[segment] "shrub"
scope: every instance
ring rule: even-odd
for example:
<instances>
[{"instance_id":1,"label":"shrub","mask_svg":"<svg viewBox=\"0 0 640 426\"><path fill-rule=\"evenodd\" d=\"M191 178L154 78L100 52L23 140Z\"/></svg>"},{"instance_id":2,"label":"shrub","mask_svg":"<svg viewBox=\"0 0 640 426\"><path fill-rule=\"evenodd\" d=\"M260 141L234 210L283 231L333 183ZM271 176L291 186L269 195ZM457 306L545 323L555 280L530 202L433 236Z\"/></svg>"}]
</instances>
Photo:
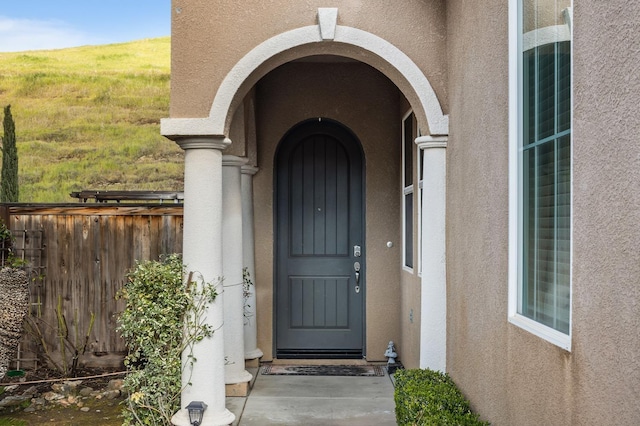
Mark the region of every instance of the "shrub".
<instances>
[{"instance_id":1,"label":"shrub","mask_svg":"<svg viewBox=\"0 0 640 426\"><path fill-rule=\"evenodd\" d=\"M127 276L128 280L119 295L126 300L126 308L119 318L119 330L129 349L125 362L128 372L123 385L128 394L123 414L124 424L169 425L171 417L180 407L181 381L182 368L181 355L184 350L190 351L194 343L212 335L213 330L202 321L208 305L217 295L214 285L191 279L194 274L189 274L189 279L184 283L184 269L181 256L171 255L159 261L140 262ZM196 360L189 355L192 364Z\"/></svg>"},{"instance_id":2,"label":"shrub","mask_svg":"<svg viewBox=\"0 0 640 426\"><path fill-rule=\"evenodd\" d=\"M401 426L438 425L480 426L490 424L479 420L477 415L471 412L468 401L464 397L448 374L427 369L421 370L413 369L411 370L398 370L395 374L395 400L397 424Z\"/></svg>"}]
</instances>

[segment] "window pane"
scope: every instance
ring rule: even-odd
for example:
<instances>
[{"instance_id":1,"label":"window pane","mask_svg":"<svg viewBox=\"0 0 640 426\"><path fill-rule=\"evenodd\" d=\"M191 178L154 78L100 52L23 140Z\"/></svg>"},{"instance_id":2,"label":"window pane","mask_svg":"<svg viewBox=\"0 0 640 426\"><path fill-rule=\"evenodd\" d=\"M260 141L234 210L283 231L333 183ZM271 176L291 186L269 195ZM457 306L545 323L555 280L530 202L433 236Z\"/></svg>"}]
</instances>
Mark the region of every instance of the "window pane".
<instances>
[{"instance_id":1,"label":"window pane","mask_svg":"<svg viewBox=\"0 0 640 426\"><path fill-rule=\"evenodd\" d=\"M405 266L413 268L413 193L405 194Z\"/></svg>"},{"instance_id":2,"label":"window pane","mask_svg":"<svg viewBox=\"0 0 640 426\"><path fill-rule=\"evenodd\" d=\"M571 156L570 135L558 139L556 146L557 152L557 193L556 216L557 225L556 250L556 324L554 328L569 335L570 311L570 252L571 216L571 179L570 168Z\"/></svg>"},{"instance_id":3,"label":"window pane","mask_svg":"<svg viewBox=\"0 0 640 426\"><path fill-rule=\"evenodd\" d=\"M558 66L557 70L558 74L558 133L570 129L571 107L571 72L570 49L570 42L562 42L557 44L557 50Z\"/></svg>"},{"instance_id":4,"label":"window pane","mask_svg":"<svg viewBox=\"0 0 640 426\"><path fill-rule=\"evenodd\" d=\"M540 140L549 137L555 133L555 96L556 92L555 81L555 44L550 44L537 48L537 76L536 80L537 110L537 135L536 140Z\"/></svg>"},{"instance_id":5,"label":"window pane","mask_svg":"<svg viewBox=\"0 0 640 426\"><path fill-rule=\"evenodd\" d=\"M571 72L570 41L546 40L550 33L542 31L539 39L537 30L546 26L563 25L562 10L571 5L570 2L542 0L523 0L523 31L528 33L529 41L534 40L527 51L522 52L522 92L521 193L522 199L521 223L523 259L519 292L519 313L556 330L568 334L570 329L570 285L571 183Z\"/></svg>"},{"instance_id":6,"label":"window pane","mask_svg":"<svg viewBox=\"0 0 640 426\"><path fill-rule=\"evenodd\" d=\"M413 182L413 148L414 144L413 131L413 112L405 119L403 124L404 126L404 187L412 186Z\"/></svg>"},{"instance_id":7,"label":"window pane","mask_svg":"<svg viewBox=\"0 0 640 426\"><path fill-rule=\"evenodd\" d=\"M522 5L523 18L522 22L523 34L537 29L563 24L564 20L561 12L572 4L571 0L523 0Z\"/></svg>"},{"instance_id":8,"label":"window pane","mask_svg":"<svg viewBox=\"0 0 640 426\"><path fill-rule=\"evenodd\" d=\"M523 93L524 98L523 103L524 114L523 121L523 141L525 145L527 145L535 142L535 124L536 110L535 106L536 96L536 85L535 81L536 75L536 49L532 49L524 52L523 57L524 84Z\"/></svg>"}]
</instances>

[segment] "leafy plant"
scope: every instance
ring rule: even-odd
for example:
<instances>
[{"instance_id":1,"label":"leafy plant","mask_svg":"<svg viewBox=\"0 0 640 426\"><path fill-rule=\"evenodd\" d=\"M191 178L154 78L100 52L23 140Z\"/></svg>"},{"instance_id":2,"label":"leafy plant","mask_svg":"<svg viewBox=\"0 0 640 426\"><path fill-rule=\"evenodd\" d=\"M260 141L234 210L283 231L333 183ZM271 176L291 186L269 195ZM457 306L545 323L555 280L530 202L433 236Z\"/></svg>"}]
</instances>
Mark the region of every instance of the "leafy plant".
<instances>
[{"instance_id":1,"label":"leafy plant","mask_svg":"<svg viewBox=\"0 0 640 426\"><path fill-rule=\"evenodd\" d=\"M248 323L250 317L253 316L253 313L251 305L249 305L248 301L250 297L253 293L252 292L253 283L251 279L250 273L247 267L243 267L243 297L244 301L243 310L243 315L246 323Z\"/></svg>"},{"instance_id":2,"label":"leafy plant","mask_svg":"<svg viewBox=\"0 0 640 426\"><path fill-rule=\"evenodd\" d=\"M217 296L216 285L199 280L196 274L190 272L184 281L185 272L180 255L170 255L159 261L139 262L127 277L127 282L119 294L126 302L126 307L119 317L119 330L129 349L125 362L129 372L123 384L129 395L123 412L124 424L163 425L170 424L171 416L179 409L182 371L181 355L185 350L191 365L196 361L192 354L193 344L212 335L214 331L204 320L207 307Z\"/></svg>"},{"instance_id":3,"label":"leafy plant","mask_svg":"<svg viewBox=\"0 0 640 426\"><path fill-rule=\"evenodd\" d=\"M412 369L408 370L397 370L394 376L395 380L395 392L394 396L396 408L396 421L399 426L417 426L428 425L485 426L490 424L479 420L478 416L471 411L469 404L448 374L426 369Z\"/></svg>"}]
</instances>

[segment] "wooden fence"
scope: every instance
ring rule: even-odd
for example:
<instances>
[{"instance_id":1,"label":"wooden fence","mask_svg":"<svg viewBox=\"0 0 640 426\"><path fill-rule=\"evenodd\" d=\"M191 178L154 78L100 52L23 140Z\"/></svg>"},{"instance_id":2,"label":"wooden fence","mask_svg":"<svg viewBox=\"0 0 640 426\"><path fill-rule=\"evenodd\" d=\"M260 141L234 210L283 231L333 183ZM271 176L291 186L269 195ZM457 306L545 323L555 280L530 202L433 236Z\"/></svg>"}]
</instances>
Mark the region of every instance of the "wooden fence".
<instances>
[{"instance_id":1,"label":"wooden fence","mask_svg":"<svg viewBox=\"0 0 640 426\"><path fill-rule=\"evenodd\" d=\"M4 204L0 206L0 213L15 237L14 250L16 255L25 259L30 270L32 311L30 315L40 315L46 343L55 357L60 357L56 308L60 302L68 328L69 340L82 342L90 324L91 315L95 315L95 322L90 335L87 353L80 361L84 365L98 367L113 367L120 364L126 351L124 343L116 331L118 313L124 309L124 302L115 298L125 281L127 272L140 260L157 260L161 255L182 252L182 238L183 212L182 205L79 204L49 205ZM17 367L29 367L31 362L43 354L34 354L36 345L25 343L17 361Z\"/></svg>"}]
</instances>

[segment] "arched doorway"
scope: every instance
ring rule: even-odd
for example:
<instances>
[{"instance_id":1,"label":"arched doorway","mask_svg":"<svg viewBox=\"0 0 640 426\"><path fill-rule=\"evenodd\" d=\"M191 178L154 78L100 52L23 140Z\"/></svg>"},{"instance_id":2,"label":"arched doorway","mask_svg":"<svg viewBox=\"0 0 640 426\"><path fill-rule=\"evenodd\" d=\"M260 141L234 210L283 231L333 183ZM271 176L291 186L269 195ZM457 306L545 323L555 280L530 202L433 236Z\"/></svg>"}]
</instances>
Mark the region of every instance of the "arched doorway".
<instances>
[{"instance_id":1,"label":"arched doorway","mask_svg":"<svg viewBox=\"0 0 640 426\"><path fill-rule=\"evenodd\" d=\"M276 237L274 242L276 257L275 289L276 353L277 358L362 358L364 345L365 258L363 252L365 231L364 210L364 165L362 148L357 138L347 128L335 121L324 119L314 119L299 124L287 133L280 143L276 156L275 169L276 188L275 211Z\"/></svg>"}]
</instances>

